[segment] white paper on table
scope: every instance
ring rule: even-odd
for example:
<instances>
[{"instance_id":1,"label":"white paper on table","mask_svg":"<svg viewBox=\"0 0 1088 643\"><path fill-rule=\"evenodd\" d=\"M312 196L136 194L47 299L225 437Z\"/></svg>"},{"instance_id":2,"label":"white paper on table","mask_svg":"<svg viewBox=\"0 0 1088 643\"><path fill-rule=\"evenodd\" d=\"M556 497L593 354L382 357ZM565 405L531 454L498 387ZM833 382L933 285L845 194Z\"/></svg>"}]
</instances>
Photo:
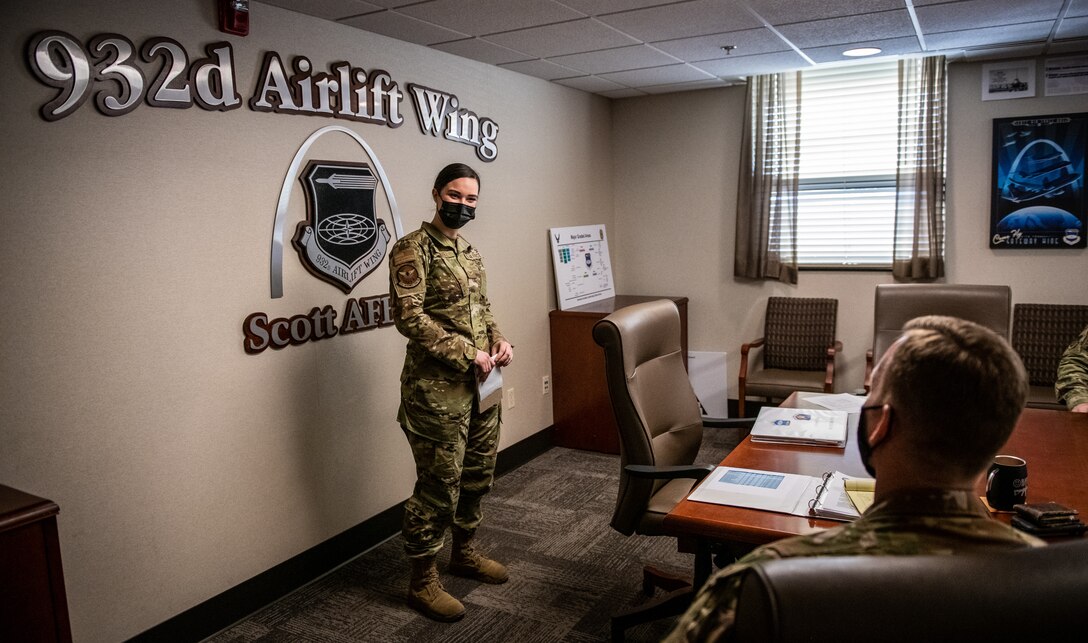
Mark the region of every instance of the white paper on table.
<instances>
[{"instance_id":1,"label":"white paper on table","mask_svg":"<svg viewBox=\"0 0 1088 643\"><path fill-rule=\"evenodd\" d=\"M501 401L502 397L503 380L501 372L501 368L496 366L483 381L477 380L477 389L479 404L479 410L483 411L493 406Z\"/></svg>"},{"instance_id":2,"label":"white paper on table","mask_svg":"<svg viewBox=\"0 0 1088 643\"><path fill-rule=\"evenodd\" d=\"M810 402L827 409L845 411L849 413L858 413L863 405L866 397L847 393L833 394L811 394L799 393L799 398L807 402Z\"/></svg>"},{"instance_id":3,"label":"white paper on table","mask_svg":"<svg viewBox=\"0 0 1088 643\"><path fill-rule=\"evenodd\" d=\"M822 482L820 477L719 466L690 494L688 500L807 516L809 509L808 501L817 496L817 488Z\"/></svg>"}]
</instances>

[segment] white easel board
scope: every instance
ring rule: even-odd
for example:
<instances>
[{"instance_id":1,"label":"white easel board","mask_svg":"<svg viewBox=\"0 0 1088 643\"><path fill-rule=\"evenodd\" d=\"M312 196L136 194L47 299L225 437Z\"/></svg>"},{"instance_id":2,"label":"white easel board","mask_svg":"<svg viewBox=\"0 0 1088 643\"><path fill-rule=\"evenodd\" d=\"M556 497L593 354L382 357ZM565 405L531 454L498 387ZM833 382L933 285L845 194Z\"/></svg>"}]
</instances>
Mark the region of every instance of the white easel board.
<instances>
[{"instance_id":1,"label":"white easel board","mask_svg":"<svg viewBox=\"0 0 1088 643\"><path fill-rule=\"evenodd\" d=\"M565 310L593 302L615 297L615 292L604 224L561 228L553 228L549 230L559 310Z\"/></svg>"}]
</instances>

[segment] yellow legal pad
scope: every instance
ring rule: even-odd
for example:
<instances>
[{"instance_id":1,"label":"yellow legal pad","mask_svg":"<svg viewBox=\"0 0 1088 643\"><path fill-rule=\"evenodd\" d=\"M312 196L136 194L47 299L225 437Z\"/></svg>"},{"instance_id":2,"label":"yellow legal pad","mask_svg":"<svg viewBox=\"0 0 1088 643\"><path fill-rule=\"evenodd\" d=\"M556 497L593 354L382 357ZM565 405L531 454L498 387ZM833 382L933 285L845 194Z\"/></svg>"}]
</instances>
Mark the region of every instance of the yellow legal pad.
<instances>
[{"instance_id":1,"label":"yellow legal pad","mask_svg":"<svg viewBox=\"0 0 1088 643\"><path fill-rule=\"evenodd\" d=\"M874 500L875 480L867 478L847 478L844 483L846 492L852 502L859 513L863 513L873 504Z\"/></svg>"}]
</instances>

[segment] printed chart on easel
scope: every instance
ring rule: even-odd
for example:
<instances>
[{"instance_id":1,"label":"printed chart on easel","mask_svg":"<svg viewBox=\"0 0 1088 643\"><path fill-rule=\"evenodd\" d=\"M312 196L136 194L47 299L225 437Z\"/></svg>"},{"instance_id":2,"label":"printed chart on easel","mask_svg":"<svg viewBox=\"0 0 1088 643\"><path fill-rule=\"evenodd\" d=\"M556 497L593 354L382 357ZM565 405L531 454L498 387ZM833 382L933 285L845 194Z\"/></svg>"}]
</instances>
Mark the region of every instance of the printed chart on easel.
<instances>
[{"instance_id":1,"label":"printed chart on easel","mask_svg":"<svg viewBox=\"0 0 1088 643\"><path fill-rule=\"evenodd\" d=\"M559 309L563 310L616 296L609 257L607 239L604 224L549 229Z\"/></svg>"}]
</instances>

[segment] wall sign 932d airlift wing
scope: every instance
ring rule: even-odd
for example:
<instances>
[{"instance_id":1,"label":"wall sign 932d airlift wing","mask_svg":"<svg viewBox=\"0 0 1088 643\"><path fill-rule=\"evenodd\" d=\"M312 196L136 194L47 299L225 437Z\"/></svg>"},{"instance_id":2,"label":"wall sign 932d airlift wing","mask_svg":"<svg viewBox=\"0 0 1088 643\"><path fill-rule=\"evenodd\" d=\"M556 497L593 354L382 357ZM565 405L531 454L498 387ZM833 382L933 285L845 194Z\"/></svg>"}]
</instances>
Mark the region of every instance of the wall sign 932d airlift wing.
<instances>
[{"instance_id":1,"label":"wall sign 932d airlift wing","mask_svg":"<svg viewBox=\"0 0 1088 643\"><path fill-rule=\"evenodd\" d=\"M314 275L349 293L359 282L383 262L391 235L385 222L375 216L375 191L379 183L368 164L311 160L299 178L305 190L307 201L307 219L299 223L293 242L305 267Z\"/></svg>"}]
</instances>

